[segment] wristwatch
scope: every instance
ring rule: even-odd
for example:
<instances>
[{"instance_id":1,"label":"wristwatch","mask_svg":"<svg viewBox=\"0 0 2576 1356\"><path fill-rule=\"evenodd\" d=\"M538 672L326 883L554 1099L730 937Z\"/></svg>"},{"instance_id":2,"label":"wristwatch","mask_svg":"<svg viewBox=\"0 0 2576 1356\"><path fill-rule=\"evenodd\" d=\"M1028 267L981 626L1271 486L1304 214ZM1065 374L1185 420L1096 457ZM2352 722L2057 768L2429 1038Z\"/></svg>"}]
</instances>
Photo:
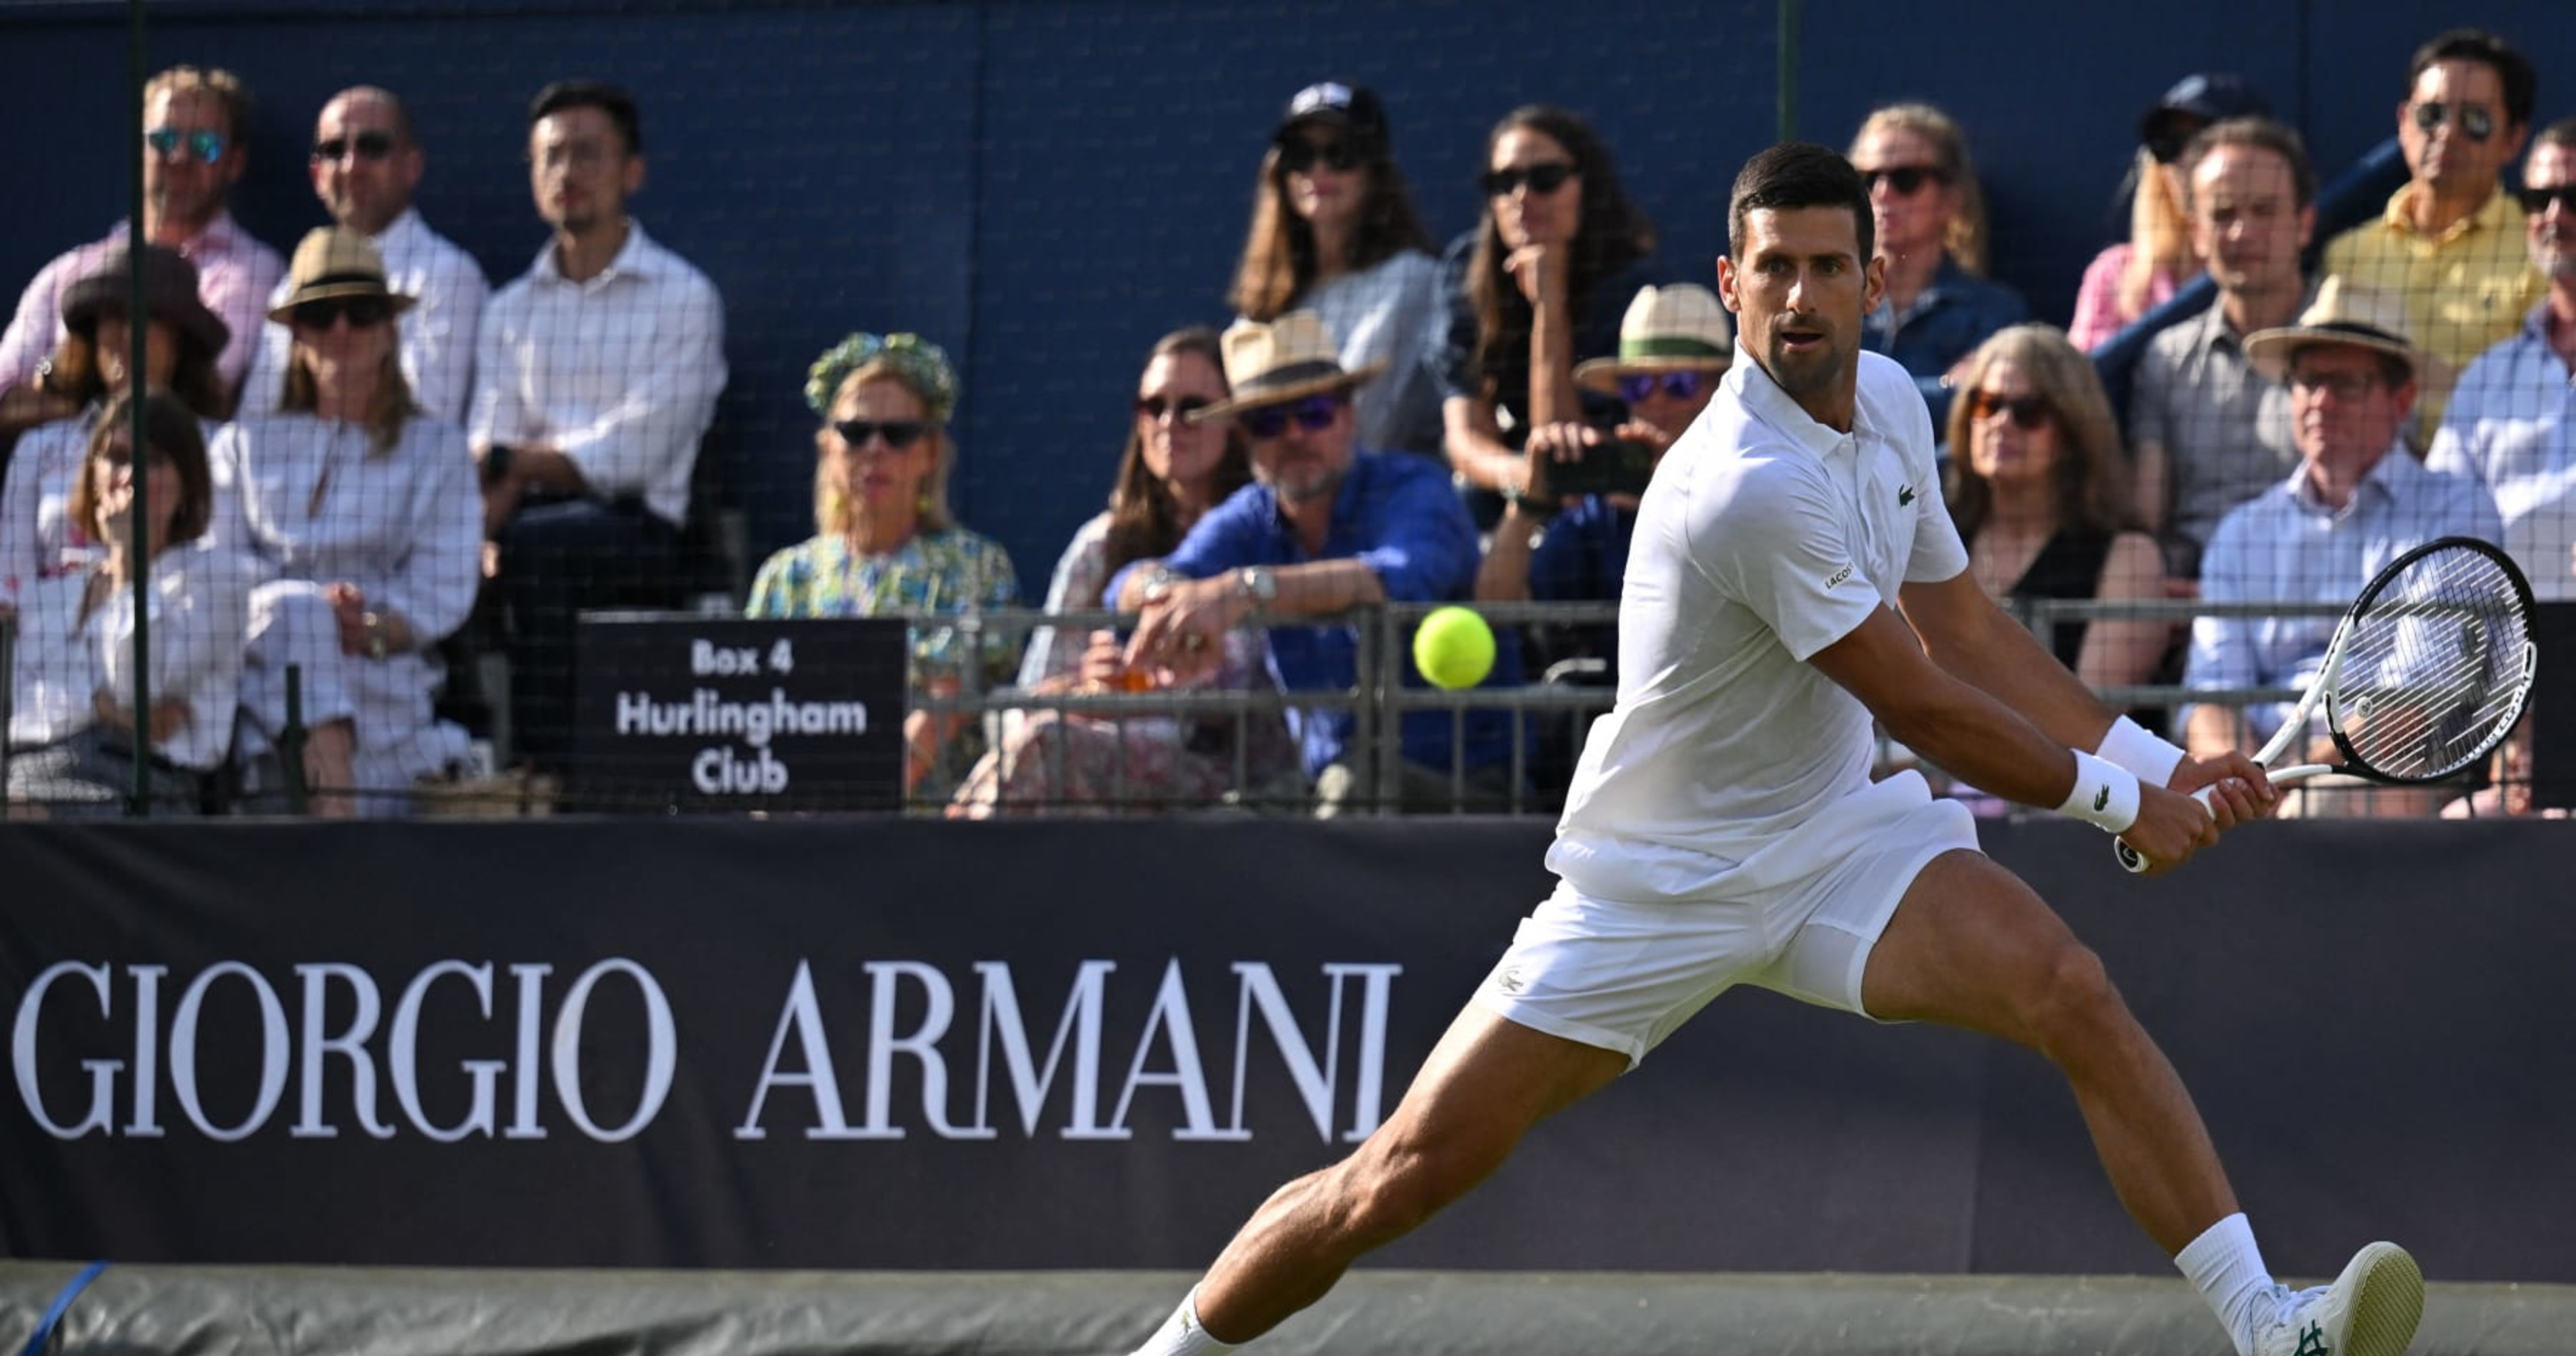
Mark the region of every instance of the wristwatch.
<instances>
[{"instance_id":1,"label":"wristwatch","mask_svg":"<svg viewBox=\"0 0 2576 1356\"><path fill-rule=\"evenodd\" d=\"M1189 577L1164 566L1156 565L1148 571L1140 596L1140 603L1147 605L1154 604L1170 593L1179 584L1187 581Z\"/></svg>"},{"instance_id":2,"label":"wristwatch","mask_svg":"<svg viewBox=\"0 0 2576 1356\"><path fill-rule=\"evenodd\" d=\"M379 661L387 659L389 651L388 628L384 616L380 613L369 611L361 614L361 624L368 638L368 653L370 658Z\"/></svg>"},{"instance_id":3,"label":"wristwatch","mask_svg":"<svg viewBox=\"0 0 2576 1356\"><path fill-rule=\"evenodd\" d=\"M1249 600L1256 612L1268 610L1277 600L1278 582L1274 571L1264 566L1239 567L1235 572L1237 589Z\"/></svg>"}]
</instances>

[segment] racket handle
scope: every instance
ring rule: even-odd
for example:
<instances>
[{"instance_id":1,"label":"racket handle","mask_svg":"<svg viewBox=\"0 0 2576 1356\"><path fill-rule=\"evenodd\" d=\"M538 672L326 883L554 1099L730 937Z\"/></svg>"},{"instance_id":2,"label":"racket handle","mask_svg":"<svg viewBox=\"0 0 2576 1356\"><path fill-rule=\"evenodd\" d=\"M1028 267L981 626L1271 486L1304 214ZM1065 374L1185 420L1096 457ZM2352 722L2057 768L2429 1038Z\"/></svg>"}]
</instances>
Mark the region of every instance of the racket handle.
<instances>
[{"instance_id":1,"label":"racket handle","mask_svg":"<svg viewBox=\"0 0 2576 1356\"><path fill-rule=\"evenodd\" d=\"M2333 770L2330 765L2306 764L2291 767L2268 773L2269 780L2276 787L2301 781ZM2115 837L2113 845L2115 857L2124 869L2133 874L2144 873L2152 863L2124 839ZM2206 811L2210 811L2215 790L2215 785L2194 791L2191 796Z\"/></svg>"}]
</instances>

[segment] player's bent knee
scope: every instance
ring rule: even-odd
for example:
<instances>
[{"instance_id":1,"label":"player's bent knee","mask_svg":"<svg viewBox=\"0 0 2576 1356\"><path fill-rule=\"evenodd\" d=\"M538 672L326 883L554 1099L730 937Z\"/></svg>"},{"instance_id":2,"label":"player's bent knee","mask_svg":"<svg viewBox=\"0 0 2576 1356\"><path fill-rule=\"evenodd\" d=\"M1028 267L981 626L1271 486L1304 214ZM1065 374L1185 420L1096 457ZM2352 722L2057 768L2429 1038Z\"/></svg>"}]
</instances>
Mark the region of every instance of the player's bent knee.
<instances>
[{"instance_id":1,"label":"player's bent knee","mask_svg":"<svg viewBox=\"0 0 2576 1356\"><path fill-rule=\"evenodd\" d=\"M2054 949L2045 960L2024 1006L2024 1023L2029 1041L2054 1057L2072 1053L2084 1043L2128 1022L2125 1006L2097 952L2084 945L2070 941Z\"/></svg>"}]
</instances>

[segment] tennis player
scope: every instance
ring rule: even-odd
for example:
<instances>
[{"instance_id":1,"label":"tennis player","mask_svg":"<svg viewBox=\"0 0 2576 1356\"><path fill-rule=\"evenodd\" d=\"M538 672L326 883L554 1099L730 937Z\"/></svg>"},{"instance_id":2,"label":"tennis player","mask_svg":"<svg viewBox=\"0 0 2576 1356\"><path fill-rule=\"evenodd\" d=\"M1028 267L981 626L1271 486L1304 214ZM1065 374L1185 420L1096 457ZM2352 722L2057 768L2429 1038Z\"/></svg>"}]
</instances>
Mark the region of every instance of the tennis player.
<instances>
[{"instance_id":1,"label":"tennis player","mask_svg":"<svg viewBox=\"0 0 2576 1356\"><path fill-rule=\"evenodd\" d=\"M1883 295L1864 181L1831 149L1788 143L1754 157L1735 181L1719 293L1739 319L1739 360L1710 406L1665 458L1643 502L1624 586L1618 704L1591 729L1548 866L1561 878L1438 1045L1395 1113L1348 1159L1286 1185L1262 1206L1139 1356L1197 1356L1253 1339L1326 1293L1355 1258L1414 1229L1498 1168L1528 1128L1628 1071L1700 1008L1739 982L1883 1021L1930 1020L1997 1035L2045 1054L2067 1076L2119 1199L2202 1293L2244 1356L2399 1356L2421 1311L2421 1274L2401 1248L2370 1244L2333 1285L2295 1294L2273 1282L2185 1088L2089 952L2027 885L1978 852L1970 814L1910 773L1872 782L1872 719L1935 762L1999 796L2089 819L2168 867L2276 802L2262 771L2238 753L2201 761L2109 713L1977 587L1939 494L1928 413L1910 378L1894 362L1858 351L1862 319ZM2182 793L2213 787L2209 812Z\"/></svg>"}]
</instances>

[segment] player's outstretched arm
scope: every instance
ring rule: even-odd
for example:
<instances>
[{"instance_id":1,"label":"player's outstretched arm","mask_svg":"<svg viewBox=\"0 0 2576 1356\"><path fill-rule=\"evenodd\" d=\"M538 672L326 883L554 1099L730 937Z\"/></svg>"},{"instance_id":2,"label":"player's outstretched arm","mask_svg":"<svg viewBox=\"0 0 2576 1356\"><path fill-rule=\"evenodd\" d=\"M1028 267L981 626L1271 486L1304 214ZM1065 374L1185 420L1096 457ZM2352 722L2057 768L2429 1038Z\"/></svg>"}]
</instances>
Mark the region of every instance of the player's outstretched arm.
<instances>
[{"instance_id":1,"label":"player's outstretched arm","mask_svg":"<svg viewBox=\"0 0 2576 1356\"><path fill-rule=\"evenodd\" d=\"M1920 638L1922 648L1939 667L2017 712L2056 742L2074 749L2097 749L2115 717L2032 633L2003 610L1964 571L1944 581L1904 584L1900 596L1904 617Z\"/></svg>"}]
</instances>

